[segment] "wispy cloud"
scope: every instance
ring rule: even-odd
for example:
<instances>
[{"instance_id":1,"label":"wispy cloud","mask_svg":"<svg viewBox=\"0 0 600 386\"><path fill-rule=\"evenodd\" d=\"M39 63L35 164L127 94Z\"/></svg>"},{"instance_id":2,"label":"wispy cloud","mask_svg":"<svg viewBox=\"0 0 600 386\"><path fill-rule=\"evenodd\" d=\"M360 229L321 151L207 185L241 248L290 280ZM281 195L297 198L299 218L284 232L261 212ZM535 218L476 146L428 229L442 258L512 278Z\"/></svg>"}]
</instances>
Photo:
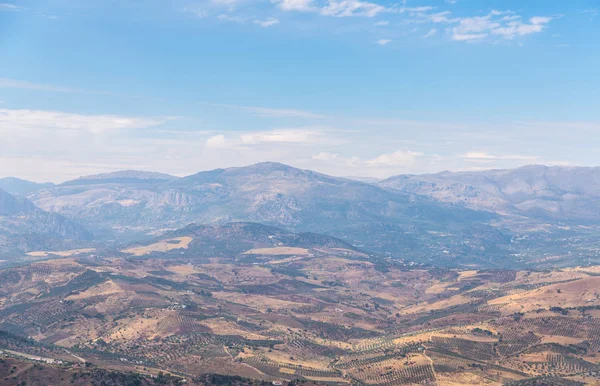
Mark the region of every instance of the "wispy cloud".
<instances>
[{"instance_id":1,"label":"wispy cloud","mask_svg":"<svg viewBox=\"0 0 600 386\"><path fill-rule=\"evenodd\" d=\"M590 16L590 21L594 20L597 15L599 14L599 10L597 9L587 9L582 12Z\"/></svg>"},{"instance_id":2,"label":"wispy cloud","mask_svg":"<svg viewBox=\"0 0 600 386\"><path fill-rule=\"evenodd\" d=\"M317 10L316 6L314 6L312 0L273 0L273 3L277 4L278 8L284 11L292 11L309 12L313 12Z\"/></svg>"},{"instance_id":3,"label":"wispy cloud","mask_svg":"<svg viewBox=\"0 0 600 386\"><path fill-rule=\"evenodd\" d=\"M226 21L238 23L243 23L246 21L243 17L227 14L221 14L216 18L221 21Z\"/></svg>"},{"instance_id":4,"label":"wispy cloud","mask_svg":"<svg viewBox=\"0 0 600 386\"><path fill-rule=\"evenodd\" d=\"M280 23L278 19L274 18L269 18L265 20L254 20L253 23L260 25L260 26L265 28L270 27L276 25Z\"/></svg>"},{"instance_id":5,"label":"wispy cloud","mask_svg":"<svg viewBox=\"0 0 600 386\"><path fill-rule=\"evenodd\" d=\"M22 10L22 8L14 4L10 3L0 3L0 11L17 11Z\"/></svg>"},{"instance_id":6,"label":"wispy cloud","mask_svg":"<svg viewBox=\"0 0 600 386\"><path fill-rule=\"evenodd\" d=\"M389 166L401 166L408 165L414 163L417 157L424 156L424 153L420 152L410 151L404 151L400 150L393 153L383 154L373 159L369 160L365 162L367 166L374 167Z\"/></svg>"},{"instance_id":7,"label":"wispy cloud","mask_svg":"<svg viewBox=\"0 0 600 386\"><path fill-rule=\"evenodd\" d=\"M282 129L280 130L274 130L244 134L240 136L242 143L246 145L283 143L293 143L297 144L318 143L323 141L325 134L323 131L316 130L288 129Z\"/></svg>"},{"instance_id":8,"label":"wispy cloud","mask_svg":"<svg viewBox=\"0 0 600 386\"><path fill-rule=\"evenodd\" d=\"M510 160L529 161L533 161L537 159L537 156L517 155L498 155L490 154L485 152L477 151L472 152L468 152L461 157L466 160L473 161L480 161L503 160Z\"/></svg>"},{"instance_id":9,"label":"wispy cloud","mask_svg":"<svg viewBox=\"0 0 600 386\"><path fill-rule=\"evenodd\" d=\"M18 130L61 130L84 131L95 133L125 129L131 129L144 128L158 125L167 121L169 118L154 118L130 117L107 115L86 115L69 113L54 111L0 109L0 132L7 133L14 133Z\"/></svg>"},{"instance_id":10,"label":"wispy cloud","mask_svg":"<svg viewBox=\"0 0 600 386\"><path fill-rule=\"evenodd\" d=\"M222 105L230 108L236 108L257 116L269 118L310 118L319 119L327 117L321 114L318 114L302 110L292 109L270 108L266 107L248 106L244 106Z\"/></svg>"},{"instance_id":11,"label":"wispy cloud","mask_svg":"<svg viewBox=\"0 0 600 386\"><path fill-rule=\"evenodd\" d=\"M497 36L509 40L519 36L523 36L541 32L552 19L552 17L542 16L535 16L530 18L527 22L523 22L521 16L515 15L510 11L499 11L495 10L484 16L468 17L453 20L447 18L447 22L453 23L457 20L459 24L450 29L453 40L460 41L468 41L481 40L493 36Z\"/></svg>"},{"instance_id":12,"label":"wispy cloud","mask_svg":"<svg viewBox=\"0 0 600 386\"><path fill-rule=\"evenodd\" d=\"M341 17L358 16L373 17L380 13L386 11L386 7L378 4L364 1L354 0L329 0L328 4L320 9L320 14L327 16Z\"/></svg>"},{"instance_id":13,"label":"wispy cloud","mask_svg":"<svg viewBox=\"0 0 600 386\"><path fill-rule=\"evenodd\" d=\"M353 175L359 175L385 177L409 170L422 158L436 158L434 157L427 157L424 153L415 151L405 150L399 150L392 153L385 153L371 159L354 156L344 156L337 153L329 152L319 152L311 157L311 161L314 161L314 166L318 169L325 168L333 170L338 169L344 170Z\"/></svg>"},{"instance_id":14,"label":"wispy cloud","mask_svg":"<svg viewBox=\"0 0 600 386\"><path fill-rule=\"evenodd\" d=\"M423 38L429 38L435 36L438 30L435 28L431 28L424 36L423 34Z\"/></svg>"},{"instance_id":15,"label":"wispy cloud","mask_svg":"<svg viewBox=\"0 0 600 386\"><path fill-rule=\"evenodd\" d=\"M339 17L361 16L366 17L373 17L388 10L386 7L379 4L366 1L356 0L329 0L324 3L319 3L312 0L273 0L280 10L285 11L312 12L318 13L324 16Z\"/></svg>"},{"instance_id":16,"label":"wispy cloud","mask_svg":"<svg viewBox=\"0 0 600 386\"><path fill-rule=\"evenodd\" d=\"M209 137L205 144L207 148L215 149L219 149L226 148L227 146L227 142L225 136L222 134L221 134Z\"/></svg>"},{"instance_id":17,"label":"wispy cloud","mask_svg":"<svg viewBox=\"0 0 600 386\"><path fill-rule=\"evenodd\" d=\"M380 39L375 43L381 46L387 45L388 44L392 42L392 40L388 39Z\"/></svg>"},{"instance_id":18,"label":"wispy cloud","mask_svg":"<svg viewBox=\"0 0 600 386\"><path fill-rule=\"evenodd\" d=\"M203 18L208 16L208 13L206 8L202 6L192 5L194 6L188 6L183 9L183 11L192 15L199 18Z\"/></svg>"},{"instance_id":19,"label":"wispy cloud","mask_svg":"<svg viewBox=\"0 0 600 386\"><path fill-rule=\"evenodd\" d=\"M47 91L58 92L71 93L82 92L83 90L72 88L41 83L37 83L5 78L0 78L0 88L28 89L34 90Z\"/></svg>"},{"instance_id":20,"label":"wispy cloud","mask_svg":"<svg viewBox=\"0 0 600 386\"><path fill-rule=\"evenodd\" d=\"M430 24L430 28L426 34L421 34L421 38L430 38L439 35L440 29L434 26L438 24L447 24L446 28L452 40L469 42L499 39L509 40L526 35L542 32L556 16L548 16L538 15L525 19L514 11L502 11L494 10L482 16L455 16L451 11L442 9L438 6L423 6L407 7L405 1L398 5L390 5L368 0L271 0L271 4L275 6L279 11L290 12L314 13L322 16L339 18L358 17L372 18L384 14L391 18L396 17L399 25L404 24ZM280 23L279 18L255 16L255 9L243 8L244 2L240 0L209 0L198 7L189 7L185 10L200 17L213 16L220 20L242 23L249 22L266 28ZM390 25L390 20L379 20L372 24L377 27L382 27ZM381 39L376 42L383 45L390 43L391 39ZM446 4L453 4L457 1L451 0ZM226 7L227 12L223 12Z\"/></svg>"},{"instance_id":21,"label":"wispy cloud","mask_svg":"<svg viewBox=\"0 0 600 386\"><path fill-rule=\"evenodd\" d=\"M93 90L55 85L43 83L39 83L7 78L0 78L0 88L13 89L33 90L47 92L70 93L90 94L103 95L108 95L113 93L107 91Z\"/></svg>"}]
</instances>

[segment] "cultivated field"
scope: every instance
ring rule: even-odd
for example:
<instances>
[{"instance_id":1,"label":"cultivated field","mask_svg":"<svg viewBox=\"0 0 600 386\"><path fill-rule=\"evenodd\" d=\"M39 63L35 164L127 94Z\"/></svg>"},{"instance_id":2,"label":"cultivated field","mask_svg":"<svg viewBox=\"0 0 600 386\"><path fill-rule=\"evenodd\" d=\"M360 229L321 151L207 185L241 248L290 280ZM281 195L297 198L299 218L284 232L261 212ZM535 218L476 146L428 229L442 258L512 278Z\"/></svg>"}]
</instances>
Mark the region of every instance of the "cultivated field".
<instances>
[{"instance_id":1,"label":"cultivated field","mask_svg":"<svg viewBox=\"0 0 600 386\"><path fill-rule=\"evenodd\" d=\"M102 368L151 374L155 370L195 382L210 374L233 375L265 382L305 381L314 384L400 385L533 384L532 378L545 377L540 384L597 384L600 371L600 279L597 267L539 272L491 270L483 271L408 267L391 261L326 254L304 254L301 259L282 259L281 255L301 254L297 249L253 250L253 254L273 257L246 263L220 257L205 260L73 257L37 262L0 271L0 349L4 358L14 358L16 353L57 361L43 366L62 366L70 369L83 361ZM154 250L185 245L186 239L150 246ZM143 256L141 249L130 254ZM19 357L30 362L35 359Z\"/></svg>"}]
</instances>

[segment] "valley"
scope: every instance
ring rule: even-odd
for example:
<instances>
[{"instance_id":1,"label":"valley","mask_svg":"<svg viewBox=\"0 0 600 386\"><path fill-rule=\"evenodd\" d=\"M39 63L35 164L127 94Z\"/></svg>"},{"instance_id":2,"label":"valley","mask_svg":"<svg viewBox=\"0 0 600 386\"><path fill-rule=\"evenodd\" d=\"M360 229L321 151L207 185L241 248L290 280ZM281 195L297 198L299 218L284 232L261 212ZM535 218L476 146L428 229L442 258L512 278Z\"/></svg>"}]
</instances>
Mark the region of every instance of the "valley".
<instances>
[{"instance_id":1,"label":"valley","mask_svg":"<svg viewBox=\"0 0 600 386\"><path fill-rule=\"evenodd\" d=\"M391 385L414 384L446 385L523 384L540 376L570 384L597 384L600 364L600 267L584 267L547 271L469 270L409 266L389 259L372 260L360 252L347 249L307 247L305 251L280 247L245 251L236 256L195 258L143 256L113 257L78 256L41 261L0 271L0 347L5 358L21 359L12 352L61 361L60 370L74 373L83 360L94 367L135 374L167 373L194 383L213 373L264 382L290 382L295 380L322 384Z\"/></svg>"}]
</instances>

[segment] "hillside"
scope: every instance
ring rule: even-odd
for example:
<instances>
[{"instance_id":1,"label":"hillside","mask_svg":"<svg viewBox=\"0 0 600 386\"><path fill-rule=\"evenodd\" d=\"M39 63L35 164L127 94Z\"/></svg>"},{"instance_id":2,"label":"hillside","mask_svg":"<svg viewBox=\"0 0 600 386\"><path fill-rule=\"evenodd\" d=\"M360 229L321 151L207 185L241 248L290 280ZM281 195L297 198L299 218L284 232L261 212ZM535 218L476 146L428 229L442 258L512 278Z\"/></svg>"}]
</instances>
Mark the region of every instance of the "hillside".
<instances>
[{"instance_id":1,"label":"hillside","mask_svg":"<svg viewBox=\"0 0 600 386\"><path fill-rule=\"evenodd\" d=\"M324 253L346 255L364 255L351 245L344 241L334 237L313 233L293 233L285 230L256 223L230 223L222 225L198 225L192 224L176 231L168 232L163 236L142 244L136 244L126 248L123 252L139 256L145 256L162 257L170 255L184 255L188 258L195 259L209 257L241 258L246 259L253 257L278 259L283 256L305 256Z\"/></svg>"},{"instance_id":2,"label":"hillside","mask_svg":"<svg viewBox=\"0 0 600 386\"><path fill-rule=\"evenodd\" d=\"M92 235L83 227L59 214L46 212L38 208L27 199L13 196L4 191L0 190L0 256L6 257L17 256L27 252L48 250L67 249L88 245L92 242Z\"/></svg>"},{"instance_id":3,"label":"hillside","mask_svg":"<svg viewBox=\"0 0 600 386\"><path fill-rule=\"evenodd\" d=\"M0 178L0 188L10 194L15 195L24 195L32 193L42 189L49 188L55 185L51 183L37 183L13 177L7 177L5 178Z\"/></svg>"}]
</instances>

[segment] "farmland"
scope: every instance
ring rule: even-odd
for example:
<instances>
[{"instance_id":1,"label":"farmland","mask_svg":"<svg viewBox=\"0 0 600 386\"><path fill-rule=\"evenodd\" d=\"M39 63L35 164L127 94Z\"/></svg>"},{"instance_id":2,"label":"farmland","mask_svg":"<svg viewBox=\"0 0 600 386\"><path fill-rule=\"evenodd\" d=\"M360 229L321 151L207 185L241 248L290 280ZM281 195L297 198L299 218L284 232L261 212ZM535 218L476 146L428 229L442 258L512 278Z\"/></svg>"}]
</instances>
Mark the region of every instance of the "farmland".
<instances>
[{"instance_id":1,"label":"farmland","mask_svg":"<svg viewBox=\"0 0 600 386\"><path fill-rule=\"evenodd\" d=\"M70 378L82 361L99 369L149 375L159 371L200 385L207 376L239 376L243 384L298 381L310 384L354 385L403 385L526 384L537 381L573 384L598 384L600 369L600 285L596 267L549 271L461 270L408 266L389 260L371 260L358 252L329 249L323 252L281 248L273 250L253 250L236 258L215 257L202 259L146 257L140 249L126 257L74 256L36 262L0 270L0 349L5 360L31 361L30 357L52 359L45 367L59 366ZM179 247L187 238L152 246L153 252L173 245ZM261 255L261 259L246 261L249 254ZM16 358L14 353L30 356Z\"/></svg>"}]
</instances>

